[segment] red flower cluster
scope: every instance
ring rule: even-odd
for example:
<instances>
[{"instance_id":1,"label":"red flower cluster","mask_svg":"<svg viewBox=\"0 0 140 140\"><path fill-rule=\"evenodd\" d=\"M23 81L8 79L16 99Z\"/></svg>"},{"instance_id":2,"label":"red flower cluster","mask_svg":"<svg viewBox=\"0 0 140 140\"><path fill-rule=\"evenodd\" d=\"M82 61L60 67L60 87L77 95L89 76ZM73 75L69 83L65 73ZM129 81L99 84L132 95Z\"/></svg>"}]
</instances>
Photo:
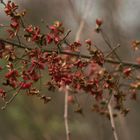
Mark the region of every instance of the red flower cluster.
<instances>
[{"instance_id":1,"label":"red flower cluster","mask_svg":"<svg viewBox=\"0 0 140 140\"><path fill-rule=\"evenodd\" d=\"M18 79L19 75L17 70L13 69L11 70L9 70L9 72L5 74L5 77L7 80L5 84L6 85L8 85L14 88L16 88L18 85Z\"/></svg>"},{"instance_id":2,"label":"red flower cluster","mask_svg":"<svg viewBox=\"0 0 140 140\"><path fill-rule=\"evenodd\" d=\"M13 11L14 13L18 8L18 7L14 2L8 1L8 2L5 7L5 10L4 10L6 14L12 16L13 15Z\"/></svg>"},{"instance_id":3,"label":"red flower cluster","mask_svg":"<svg viewBox=\"0 0 140 140\"><path fill-rule=\"evenodd\" d=\"M2 97L4 99L6 96L6 92L2 89L0 87L0 97Z\"/></svg>"},{"instance_id":4,"label":"red flower cluster","mask_svg":"<svg viewBox=\"0 0 140 140\"><path fill-rule=\"evenodd\" d=\"M31 85L32 87L32 82L27 82L29 83L24 82L20 82L20 86L19 84L20 89L30 89Z\"/></svg>"},{"instance_id":5,"label":"red flower cluster","mask_svg":"<svg viewBox=\"0 0 140 140\"><path fill-rule=\"evenodd\" d=\"M39 26L34 26L32 25L26 26L22 18L23 14L17 11L18 7L15 3L9 1L5 6L5 12L10 18L10 28L8 31L11 37L16 36L18 40L19 44L15 43L15 39L13 44L12 42L0 40L0 59L5 59L6 63L3 67L5 70L3 86L7 86L15 90L19 89L25 92L30 95L36 95L42 99L43 99L45 103L52 99L49 97L40 95L39 91L35 86L37 82L41 79L44 73L49 76L45 82L46 87L48 90L61 89L68 86L72 93L85 93L91 95L94 99L96 104L93 109L101 113L106 113L106 107L107 103L111 96L113 96L113 102L114 108L125 111L123 104L126 95L123 86L123 82L132 76L132 69L127 62L125 66L121 65L118 66L119 62L115 60L114 62L114 57L109 56L110 58L105 57L104 52L92 43L90 39L85 40L83 44L79 41L75 41L71 43L67 40L67 35L61 23L57 21L52 25L47 25L46 32L42 32ZM139 77L131 79L133 81L128 81L128 90L132 89L134 94L140 87ZM96 31L100 33L103 22L102 20L98 19L96 21ZM3 99L5 97L7 92L0 87L0 95ZM138 49L140 42L138 41L133 41L132 44L133 48ZM84 45L88 55L82 55L80 51ZM68 102L74 102L73 95L68 95ZM115 66L110 65L106 64L106 62L115 64ZM109 54L115 54L113 48ZM26 41L21 39L25 37ZM3 71L0 66L0 72ZM121 77L121 74L126 75ZM20 34L21 38L17 35ZM19 51L20 48L23 51ZM2 78L3 75L0 73ZM30 40L33 41L29 43ZM25 45L22 44L23 41ZM81 112L81 109L78 110Z\"/></svg>"}]
</instances>

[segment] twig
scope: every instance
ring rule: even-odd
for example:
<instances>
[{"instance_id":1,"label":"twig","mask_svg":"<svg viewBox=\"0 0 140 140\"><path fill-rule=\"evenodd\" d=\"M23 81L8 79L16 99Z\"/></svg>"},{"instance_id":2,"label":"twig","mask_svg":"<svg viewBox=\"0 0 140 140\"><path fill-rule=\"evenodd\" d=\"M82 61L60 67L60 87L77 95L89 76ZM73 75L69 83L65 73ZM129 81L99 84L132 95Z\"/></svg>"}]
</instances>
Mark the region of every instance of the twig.
<instances>
[{"instance_id":1,"label":"twig","mask_svg":"<svg viewBox=\"0 0 140 140\"><path fill-rule=\"evenodd\" d=\"M59 42L57 45L58 49L59 49L59 53L61 53L61 48L60 47L61 43L65 41L68 35L70 34L71 30L67 30L69 31L65 34L67 35L64 35L64 36Z\"/></svg>"},{"instance_id":2,"label":"twig","mask_svg":"<svg viewBox=\"0 0 140 140\"><path fill-rule=\"evenodd\" d=\"M110 118L110 121L113 133L114 139L114 140L118 140L118 136L116 132L116 129L114 120L112 110L110 102L108 105L108 109Z\"/></svg>"},{"instance_id":3,"label":"twig","mask_svg":"<svg viewBox=\"0 0 140 140\"><path fill-rule=\"evenodd\" d=\"M66 136L66 140L70 140L70 132L68 122L68 89L69 91L68 86L66 86L64 91L65 95L65 99L64 110L64 118L65 124Z\"/></svg>"},{"instance_id":4,"label":"twig","mask_svg":"<svg viewBox=\"0 0 140 140\"><path fill-rule=\"evenodd\" d=\"M20 17L21 24L24 29L26 28L25 24L22 17Z\"/></svg>"},{"instance_id":5,"label":"twig","mask_svg":"<svg viewBox=\"0 0 140 140\"><path fill-rule=\"evenodd\" d=\"M6 109L7 105L11 103L15 98L18 94L20 90L21 89L17 90L15 94L13 94L13 96L7 101L6 101L4 106L0 108L3 110Z\"/></svg>"},{"instance_id":6,"label":"twig","mask_svg":"<svg viewBox=\"0 0 140 140\"><path fill-rule=\"evenodd\" d=\"M120 46L120 45L119 43L116 47L111 50L112 51L108 53L105 57L105 58L109 57L113 52L114 54L114 50L115 52L117 48L118 49Z\"/></svg>"},{"instance_id":7,"label":"twig","mask_svg":"<svg viewBox=\"0 0 140 140\"><path fill-rule=\"evenodd\" d=\"M121 64L121 60L117 53L114 51L113 50L113 48L107 38L107 35L103 33L105 32L102 31L102 28L100 31L103 38L105 42L110 49L112 51L113 51L114 54L116 57L120 62Z\"/></svg>"},{"instance_id":8,"label":"twig","mask_svg":"<svg viewBox=\"0 0 140 140\"><path fill-rule=\"evenodd\" d=\"M109 115L110 119L109 117L111 125L114 138L114 140L118 140L118 136L116 130L115 124L113 116L111 104L111 100L113 96L112 90L110 90L109 95L110 93L110 97L108 101L107 106L109 113Z\"/></svg>"}]
</instances>

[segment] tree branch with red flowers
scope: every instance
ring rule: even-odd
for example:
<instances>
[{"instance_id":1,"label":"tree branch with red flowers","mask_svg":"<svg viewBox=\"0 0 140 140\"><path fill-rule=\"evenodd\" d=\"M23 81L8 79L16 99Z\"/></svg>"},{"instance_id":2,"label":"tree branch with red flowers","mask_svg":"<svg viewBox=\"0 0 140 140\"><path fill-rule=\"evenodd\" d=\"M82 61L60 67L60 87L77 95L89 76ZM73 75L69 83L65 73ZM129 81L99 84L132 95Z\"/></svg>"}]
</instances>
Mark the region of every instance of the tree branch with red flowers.
<instances>
[{"instance_id":1,"label":"tree branch with red flowers","mask_svg":"<svg viewBox=\"0 0 140 140\"><path fill-rule=\"evenodd\" d=\"M9 1L5 3L1 0L1 4L3 4L5 13L9 18L10 23L9 26L1 24L0 28L4 28L8 34L8 39L0 37L0 61L5 62L4 65L0 66L0 75L3 80L1 82L0 95L4 103L2 109L6 109L9 104L13 101L18 94L23 93L33 96L36 96L45 103L51 102L51 97L41 93L39 89L36 85L42 77L41 72L47 73L48 77L44 82L45 89L51 91L65 89L61 92L65 92L65 99L64 116L67 140L71 139L68 124L68 101L74 104L75 102L73 96L78 96L78 93L89 94L94 100L92 110L110 119L114 135L115 140L117 140L113 116L115 116L112 110L122 114L125 116L130 110L125 106L125 102L129 99L137 100L137 94L140 89L140 78L135 74L140 68L140 62L128 62L121 59L116 50L120 48L120 45L115 46L111 46L106 33L104 32L102 27L103 21L99 19L96 20L95 32L102 35L101 36L110 50L108 53L103 52L101 48L89 39L88 39L82 44L79 37L84 23L82 22L77 34L76 41L70 42L68 38L69 38L71 30L65 31L63 24L58 21L55 22L51 25L46 25L46 32L42 32L40 27L25 23L23 17L25 17L25 11L20 11L19 6L13 2ZM140 41L133 41L132 46L135 51L139 49ZM80 52L80 51L83 46L87 51L86 55ZM81 108L74 112L82 113ZM11 98L9 94L10 92L14 93ZM69 90L71 94L70 99L68 95Z\"/></svg>"}]
</instances>

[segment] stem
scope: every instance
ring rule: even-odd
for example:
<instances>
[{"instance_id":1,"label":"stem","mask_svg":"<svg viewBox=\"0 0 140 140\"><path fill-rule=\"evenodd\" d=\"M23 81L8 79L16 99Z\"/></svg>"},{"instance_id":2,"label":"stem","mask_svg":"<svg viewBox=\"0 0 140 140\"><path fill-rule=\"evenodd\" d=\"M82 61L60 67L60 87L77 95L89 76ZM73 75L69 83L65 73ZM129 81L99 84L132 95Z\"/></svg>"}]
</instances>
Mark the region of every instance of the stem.
<instances>
[{"instance_id":1,"label":"stem","mask_svg":"<svg viewBox=\"0 0 140 140\"><path fill-rule=\"evenodd\" d=\"M120 46L120 45L119 43L116 47L111 50L112 51L108 53L105 57L106 58L110 56L110 55L116 51L116 48L117 50Z\"/></svg>"},{"instance_id":2,"label":"stem","mask_svg":"<svg viewBox=\"0 0 140 140\"><path fill-rule=\"evenodd\" d=\"M101 30L100 30L102 37L107 45L110 49L112 51L113 51L114 54L116 57L120 62L121 64L121 60L117 53L114 51L113 50L113 48L110 43L108 39L106 34Z\"/></svg>"},{"instance_id":3,"label":"stem","mask_svg":"<svg viewBox=\"0 0 140 140\"><path fill-rule=\"evenodd\" d=\"M6 101L4 106L0 108L3 110L6 109L7 105L8 105L15 99L18 94L20 90L19 88L18 92L17 90L15 94L13 94L13 96L7 101Z\"/></svg>"},{"instance_id":4,"label":"stem","mask_svg":"<svg viewBox=\"0 0 140 140\"><path fill-rule=\"evenodd\" d=\"M113 133L114 139L115 140L119 140L118 137L117 132L116 134L116 129L114 120L112 110L110 103L109 102L108 107L110 118L111 125Z\"/></svg>"},{"instance_id":5,"label":"stem","mask_svg":"<svg viewBox=\"0 0 140 140\"><path fill-rule=\"evenodd\" d=\"M66 136L66 140L70 140L70 132L68 122L68 87L67 85L64 91L65 95L65 99L64 110L64 118L65 124Z\"/></svg>"}]
</instances>

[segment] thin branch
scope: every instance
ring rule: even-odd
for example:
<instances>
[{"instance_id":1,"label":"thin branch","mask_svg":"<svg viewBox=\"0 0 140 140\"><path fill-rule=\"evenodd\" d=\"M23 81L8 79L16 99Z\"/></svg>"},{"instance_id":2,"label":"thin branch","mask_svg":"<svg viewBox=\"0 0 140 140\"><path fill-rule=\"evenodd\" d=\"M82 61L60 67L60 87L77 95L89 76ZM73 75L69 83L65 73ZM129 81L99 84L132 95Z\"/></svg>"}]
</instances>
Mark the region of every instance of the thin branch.
<instances>
[{"instance_id":1,"label":"thin branch","mask_svg":"<svg viewBox=\"0 0 140 140\"><path fill-rule=\"evenodd\" d=\"M140 65L132 62L125 61L121 61L121 63L119 61L110 59L105 59L105 60L107 63L118 64L123 64L123 66L134 67L140 69Z\"/></svg>"},{"instance_id":2,"label":"thin branch","mask_svg":"<svg viewBox=\"0 0 140 140\"><path fill-rule=\"evenodd\" d=\"M118 137L117 132L116 134L116 129L114 120L112 110L111 103L108 104L108 108L110 119L110 121L113 133L114 139L115 140L119 140Z\"/></svg>"},{"instance_id":3,"label":"thin branch","mask_svg":"<svg viewBox=\"0 0 140 140\"><path fill-rule=\"evenodd\" d=\"M4 106L0 108L3 110L6 109L7 105L8 105L15 99L18 94L20 90L21 89L17 90L15 94L13 94L13 96L7 101L6 101Z\"/></svg>"},{"instance_id":4,"label":"thin branch","mask_svg":"<svg viewBox=\"0 0 140 140\"><path fill-rule=\"evenodd\" d=\"M116 57L120 62L121 64L121 60L117 53L114 51L113 50L113 48L110 43L108 39L107 40L107 35L101 30L103 29L100 30L102 37L107 45L110 49L112 51L113 51L114 54Z\"/></svg>"},{"instance_id":5,"label":"thin branch","mask_svg":"<svg viewBox=\"0 0 140 140\"><path fill-rule=\"evenodd\" d=\"M109 91L110 96L108 102L107 101L107 106L109 113L109 117L110 121L113 134L114 138L114 140L118 140L118 136L116 130L115 124L114 120L113 115L111 104L111 102L113 95L112 90Z\"/></svg>"},{"instance_id":6,"label":"thin branch","mask_svg":"<svg viewBox=\"0 0 140 140\"><path fill-rule=\"evenodd\" d=\"M119 43L116 47L111 50L112 51L108 53L105 57L105 58L109 57L113 52L114 54L114 50L115 52L117 48L118 49L120 46L120 45Z\"/></svg>"},{"instance_id":7,"label":"thin branch","mask_svg":"<svg viewBox=\"0 0 140 140\"><path fill-rule=\"evenodd\" d=\"M24 29L26 28L25 24L22 17L20 17L21 24Z\"/></svg>"},{"instance_id":8,"label":"thin branch","mask_svg":"<svg viewBox=\"0 0 140 140\"><path fill-rule=\"evenodd\" d=\"M61 43L65 42L67 37L68 37L69 33L70 35L71 30L68 30L68 31L64 36L59 42L57 45L57 46L59 50L59 54L61 52L61 48L60 47ZM68 45L68 44L67 43L67 45Z\"/></svg>"},{"instance_id":9,"label":"thin branch","mask_svg":"<svg viewBox=\"0 0 140 140\"><path fill-rule=\"evenodd\" d=\"M120 62L120 61L107 58L105 58L105 62L108 63L115 64L119 64L123 64L123 66L127 66L136 68L140 69L140 65L132 62L122 61L121 62L121 63ZM68 55L78 57L80 56L81 58L90 59L91 59L91 56L83 54L79 54L79 52L75 53L63 51L62 50L60 54ZM17 43L12 42L8 40L5 40L0 38L0 41L5 42L3 43L11 44L11 45L19 47L19 48L32 50L33 48L28 47L24 45L21 45ZM56 52L53 50L43 49L43 51L45 51L49 53Z\"/></svg>"},{"instance_id":10,"label":"thin branch","mask_svg":"<svg viewBox=\"0 0 140 140\"><path fill-rule=\"evenodd\" d=\"M26 46L21 44L17 43L7 40L0 38L0 42L2 42L15 46L23 49L27 49L31 50L32 48Z\"/></svg>"},{"instance_id":11,"label":"thin branch","mask_svg":"<svg viewBox=\"0 0 140 140\"><path fill-rule=\"evenodd\" d=\"M69 95L68 89L69 91L68 86L66 86L64 90L65 98L64 111L64 118L65 124L66 136L66 140L70 140L70 132L68 122L68 93Z\"/></svg>"},{"instance_id":12,"label":"thin branch","mask_svg":"<svg viewBox=\"0 0 140 140\"><path fill-rule=\"evenodd\" d=\"M5 7L6 5L6 3L2 0L0 0L0 3L4 5Z\"/></svg>"}]
</instances>

